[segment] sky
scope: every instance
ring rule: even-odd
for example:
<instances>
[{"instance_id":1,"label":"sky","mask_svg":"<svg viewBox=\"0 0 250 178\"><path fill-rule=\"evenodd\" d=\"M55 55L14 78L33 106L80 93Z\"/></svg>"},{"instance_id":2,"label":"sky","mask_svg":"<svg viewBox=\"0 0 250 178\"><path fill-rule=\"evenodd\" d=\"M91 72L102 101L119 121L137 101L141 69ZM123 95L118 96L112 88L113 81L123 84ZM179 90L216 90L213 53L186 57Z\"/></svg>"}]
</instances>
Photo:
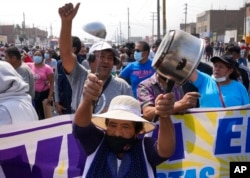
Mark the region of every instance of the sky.
<instances>
[{"instance_id":1,"label":"sky","mask_svg":"<svg viewBox=\"0 0 250 178\"><path fill-rule=\"evenodd\" d=\"M117 36L121 34L124 38L128 38L128 20L129 18L130 30L130 36L150 36L154 33L156 36L157 32L157 21L156 17L157 7L157 0L77 0L31 0L9 0L1 2L0 19L0 24L21 24L25 16L25 24L29 27L37 27L43 30L47 30L50 35L59 36L60 30L60 18L58 12L58 8L69 2L73 3L74 5L79 1L81 4L77 14L73 22L73 26L72 35L78 36L83 40L86 38L94 38L82 30L82 27L87 23L99 21L105 25L107 32L106 40L113 40L117 39ZM165 0L166 4L166 18L167 30L179 29L179 23L185 23L185 4L187 4L187 23L196 22L196 16L201 13L207 10L225 10L223 9L232 10L237 10L242 7L243 7L247 0ZM160 19L162 23L162 0L160 0L160 11L161 16ZM162 26L160 30L162 34Z\"/></svg>"}]
</instances>

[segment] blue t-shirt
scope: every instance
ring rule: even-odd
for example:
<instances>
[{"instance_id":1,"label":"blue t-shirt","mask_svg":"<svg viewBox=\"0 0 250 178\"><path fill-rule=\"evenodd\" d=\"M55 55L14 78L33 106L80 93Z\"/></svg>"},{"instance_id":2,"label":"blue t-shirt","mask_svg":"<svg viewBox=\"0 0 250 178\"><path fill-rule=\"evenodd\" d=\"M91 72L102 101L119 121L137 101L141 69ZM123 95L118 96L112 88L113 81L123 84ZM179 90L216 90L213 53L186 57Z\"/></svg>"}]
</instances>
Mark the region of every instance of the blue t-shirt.
<instances>
[{"instance_id":1,"label":"blue t-shirt","mask_svg":"<svg viewBox=\"0 0 250 178\"><path fill-rule=\"evenodd\" d=\"M215 80L208 75L198 70L198 76L197 80L193 83L198 89L201 96L199 99L201 108L210 107L223 107L218 88ZM235 106L239 106L249 104L249 99L247 91L243 84L237 81L233 80L229 83L229 84L221 86L220 87L220 88L225 105L227 107Z\"/></svg>"},{"instance_id":2,"label":"blue t-shirt","mask_svg":"<svg viewBox=\"0 0 250 178\"><path fill-rule=\"evenodd\" d=\"M149 60L147 62L142 64L136 61L128 64L125 68L121 71L120 76L121 77L130 83L130 84L132 88L134 97L137 98L137 92L136 92L138 84L142 81L148 78L154 74L155 72L154 68L151 66L152 62L153 61Z\"/></svg>"}]
</instances>

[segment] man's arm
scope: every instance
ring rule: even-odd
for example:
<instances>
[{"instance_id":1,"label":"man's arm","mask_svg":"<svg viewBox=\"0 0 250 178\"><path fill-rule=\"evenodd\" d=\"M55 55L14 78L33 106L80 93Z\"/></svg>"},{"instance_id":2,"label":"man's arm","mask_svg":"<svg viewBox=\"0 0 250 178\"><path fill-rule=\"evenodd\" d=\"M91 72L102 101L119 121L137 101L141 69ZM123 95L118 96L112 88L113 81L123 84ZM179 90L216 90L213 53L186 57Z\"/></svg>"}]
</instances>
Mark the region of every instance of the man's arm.
<instances>
[{"instance_id":1,"label":"man's arm","mask_svg":"<svg viewBox=\"0 0 250 178\"><path fill-rule=\"evenodd\" d=\"M174 103L173 114L183 114L185 113L187 109L191 108L196 107L198 98L200 97L200 94L197 92L189 92L184 95L184 96L181 100L177 101ZM147 105L142 109L143 113L143 117L147 120L149 121L153 121L153 119L155 116L155 106L151 105Z\"/></svg>"},{"instance_id":2,"label":"man's arm","mask_svg":"<svg viewBox=\"0 0 250 178\"><path fill-rule=\"evenodd\" d=\"M47 76L47 77L50 84L49 92L48 97L48 104L51 104L53 101L54 85L54 73L52 73Z\"/></svg>"},{"instance_id":3,"label":"man's arm","mask_svg":"<svg viewBox=\"0 0 250 178\"><path fill-rule=\"evenodd\" d=\"M72 51L72 39L71 35L73 19L77 13L78 9L79 9L80 3L77 3L75 7L74 7L72 3L67 3L69 4L66 4L62 7L58 9L59 14L61 19L61 29L59 43L60 55L62 62L64 68L67 73L71 73L75 65L76 61L76 57Z\"/></svg>"},{"instance_id":4,"label":"man's arm","mask_svg":"<svg viewBox=\"0 0 250 178\"><path fill-rule=\"evenodd\" d=\"M198 73L196 69L192 72L192 73L190 77L189 78L190 81L195 82L196 81L198 77Z\"/></svg>"},{"instance_id":5,"label":"man's arm","mask_svg":"<svg viewBox=\"0 0 250 178\"><path fill-rule=\"evenodd\" d=\"M74 123L79 126L82 127L86 127L90 125L92 116L93 108L93 102L96 101L101 93L103 84L104 83L100 80L98 78L95 74L90 73L88 76L88 79L86 80L84 84L83 95L83 99L78 107L77 112L76 110L75 116Z\"/></svg>"},{"instance_id":6,"label":"man's arm","mask_svg":"<svg viewBox=\"0 0 250 178\"><path fill-rule=\"evenodd\" d=\"M156 104L155 109L156 107L155 114L159 116L159 128L157 145L157 149L159 156L163 157L168 158L174 153L175 147L175 140L176 140L175 136L175 132L173 123L172 123L170 115L172 114L174 105L174 94L172 93L169 93L165 94L161 94L157 97L155 102Z\"/></svg>"}]
</instances>

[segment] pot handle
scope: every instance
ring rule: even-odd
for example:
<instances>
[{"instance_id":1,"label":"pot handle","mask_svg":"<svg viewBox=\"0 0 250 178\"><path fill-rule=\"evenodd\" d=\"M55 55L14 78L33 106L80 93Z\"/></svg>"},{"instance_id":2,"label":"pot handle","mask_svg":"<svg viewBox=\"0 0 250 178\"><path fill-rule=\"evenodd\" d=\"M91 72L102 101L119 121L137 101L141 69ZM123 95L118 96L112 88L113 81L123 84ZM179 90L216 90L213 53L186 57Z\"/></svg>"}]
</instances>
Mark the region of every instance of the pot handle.
<instances>
[{"instance_id":1,"label":"pot handle","mask_svg":"<svg viewBox=\"0 0 250 178\"><path fill-rule=\"evenodd\" d=\"M175 81L171 79L167 79L166 82L167 83L167 87L164 93L170 93L172 90L175 84Z\"/></svg>"},{"instance_id":2,"label":"pot handle","mask_svg":"<svg viewBox=\"0 0 250 178\"><path fill-rule=\"evenodd\" d=\"M167 87L165 91L164 90L164 95L166 93L170 93L172 90L175 84L175 81L171 79L167 79L166 81ZM158 117L160 116L156 115L155 115L152 121L153 122L154 122L158 121Z\"/></svg>"}]
</instances>

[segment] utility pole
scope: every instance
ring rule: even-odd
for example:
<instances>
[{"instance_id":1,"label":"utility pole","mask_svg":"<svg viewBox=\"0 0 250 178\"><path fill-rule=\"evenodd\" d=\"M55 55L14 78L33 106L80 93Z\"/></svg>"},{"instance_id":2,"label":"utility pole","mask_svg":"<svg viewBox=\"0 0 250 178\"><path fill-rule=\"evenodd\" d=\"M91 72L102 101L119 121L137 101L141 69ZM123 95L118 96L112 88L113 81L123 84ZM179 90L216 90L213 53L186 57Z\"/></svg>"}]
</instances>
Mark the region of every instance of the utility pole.
<instances>
[{"instance_id":1,"label":"utility pole","mask_svg":"<svg viewBox=\"0 0 250 178\"><path fill-rule=\"evenodd\" d=\"M23 11L23 20L22 27L24 31L25 28L25 13Z\"/></svg>"},{"instance_id":2,"label":"utility pole","mask_svg":"<svg viewBox=\"0 0 250 178\"><path fill-rule=\"evenodd\" d=\"M152 22L152 39L154 42L154 26L155 22L154 24L155 17L155 13L157 12L151 12L152 14L152 20L151 18Z\"/></svg>"},{"instance_id":3,"label":"utility pole","mask_svg":"<svg viewBox=\"0 0 250 178\"><path fill-rule=\"evenodd\" d=\"M244 30L246 32L244 33L245 37L245 39L244 37L246 43L247 31L247 0L245 3L245 22L244 20L245 28Z\"/></svg>"},{"instance_id":4,"label":"utility pole","mask_svg":"<svg viewBox=\"0 0 250 178\"><path fill-rule=\"evenodd\" d=\"M187 21L187 3L185 3L185 13L184 11L185 17L185 30L186 32L186 27L187 23L186 25Z\"/></svg>"},{"instance_id":5,"label":"utility pole","mask_svg":"<svg viewBox=\"0 0 250 178\"><path fill-rule=\"evenodd\" d=\"M130 27L129 14L129 7L128 9L128 43L130 40Z\"/></svg>"},{"instance_id":6,"label":"utility pole","mask_svg":"<svg viewBox=\"0 0 250 178\"><path fill-rule=\"evenodd\" d=\"M122 45L122 35L121 26L121 22L119 22L120 28L120 41Z\"/></svg>"},{"instance_id":7,"label":"utility pole","mask_svg":"<svg viewBox=\"0 0 250 178\"><path fill-rule=\"evenodd\" d=\"M53 28L51 22L50 24L50 35L52 39L53 37Z\"/></svg>"},{"instance_id":8,"label":"utility pole","mask_svg":"<svg viewBox=\"0 0 250 178\"><path fill-rule=\"evenodd\" d=\"M118 45L120 45L119 34L119 30L117 26L116 33L116 40Z\"/></svg>"},{"instance_id":9,"label":"utility pole","mask_svg":"<svg viewBox=\"0 0 250 178\"><path fill-rule=\"evenodd\" d=\"M166 20L166 0L162 0L162 4L163 14L163 36L165 36L167 30L166 23L167 25Z\"/></svg>"},{"instance_id":10,"label":"utility pole","mask_svg":"<svg viewBox=\"0 0 250 178\"><path fill-rule=\"evenodd\" d=\"M23 11L23 16L22 29L21 33L19 37L19 39L21 42L21 47L26 37L26 36L25 30L26 31L25 27L26 29L25 24L25 14Z\"/></svg>"},{"instance_id":11,"label":"utility pole","mask_svg":"<svg viewBox=\"0 0 250 178\"><path fill-rule=\"evenodd\" d=\"M157 37L159 40L160 36L160 2L159 1L161 0L157 0Z\"/></svg>"}]
</instances>

